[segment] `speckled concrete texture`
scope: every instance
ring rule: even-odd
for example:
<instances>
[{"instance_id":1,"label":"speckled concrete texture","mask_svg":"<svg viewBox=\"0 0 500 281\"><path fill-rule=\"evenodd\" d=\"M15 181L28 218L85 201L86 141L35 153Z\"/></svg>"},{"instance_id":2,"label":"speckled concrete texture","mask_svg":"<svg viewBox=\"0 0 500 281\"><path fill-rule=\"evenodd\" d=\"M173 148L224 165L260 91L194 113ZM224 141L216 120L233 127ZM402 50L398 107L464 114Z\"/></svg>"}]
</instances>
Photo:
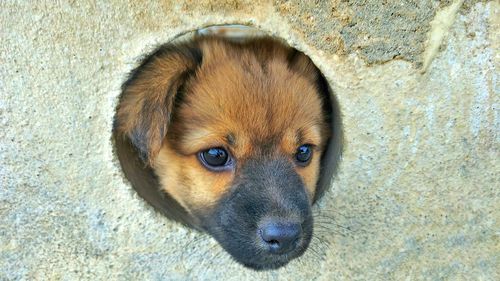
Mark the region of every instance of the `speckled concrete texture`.
<instances>
[{"instance_id":1,"label":"speckled concrete texture","mask_svg":"<svg viewBox=\"0 0 500 281\"><path fill-rule=\"evenodd\" d=\"M371 1L185 1L107 1L89 3L85 1L0 1L0 260L0 280L397 280L500 280L500 254L500 82L500 4L496 1L465 1L440 40L441 44L425 72L420 67L435 15L456 1ZM224 23L250 24L284 39L310 56L326 75L341 105L347 144L339 174L330 191L315 208L317 223L316 237L306 255L277 271L255 273L237 264L209 237L169 221L138 197L122 175L111 141L112 120L121 83L143 54L180 33L204 26Z\"/></svg>"}]
</instances>

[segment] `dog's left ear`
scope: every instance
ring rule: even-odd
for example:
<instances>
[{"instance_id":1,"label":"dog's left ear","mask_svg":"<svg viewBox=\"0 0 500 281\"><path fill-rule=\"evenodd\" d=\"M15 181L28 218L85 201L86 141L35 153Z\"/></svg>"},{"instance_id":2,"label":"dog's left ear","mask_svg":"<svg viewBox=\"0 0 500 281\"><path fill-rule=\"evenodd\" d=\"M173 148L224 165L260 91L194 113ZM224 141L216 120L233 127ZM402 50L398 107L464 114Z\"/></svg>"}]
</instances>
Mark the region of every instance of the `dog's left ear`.
<instances>
[{"instance_id":1,"label":"dog's left ear","mask_svg":"<svg viewBox=\"0 0 500 281\"><path fill-rule=\"evenodd\" d=\"M144 162L151 166L160 149L167 132L175 102L176 96L188 79L193 75L202 61L202 53L196 42L182 45L165 45L156 50L153 54L147 57L138 68L134 70L129 80L123 85L115 122L115 129L118 134L127 137L138 151L140 156Z\"/></svg>"}]
</instances>

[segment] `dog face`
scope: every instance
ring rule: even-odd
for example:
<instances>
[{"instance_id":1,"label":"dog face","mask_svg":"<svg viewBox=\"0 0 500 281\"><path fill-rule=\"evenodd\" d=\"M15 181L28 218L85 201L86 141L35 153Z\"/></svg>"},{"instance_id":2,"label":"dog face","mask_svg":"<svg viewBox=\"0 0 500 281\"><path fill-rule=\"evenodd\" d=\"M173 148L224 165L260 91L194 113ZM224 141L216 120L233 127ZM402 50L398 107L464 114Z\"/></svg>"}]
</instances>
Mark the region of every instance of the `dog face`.
<instances>
[{"instance_id":1,"label":"dog face","mask_svg":"<svg viewBox=\"0 0 500 281\"><path fill-rule=\"evenodd\" d=\"M321 74L306 56L272 39L258 39L244 43L230 42L220 38L203 37L184 44L163 46L144 62L124 86L124 91L117 111L116 130L131 141L147 165L151 166L159 180L161 189L184 208L197 226L211 234L238 262L255 269L269 269L281 267L305 251L312 237L313 225L311 206L316 194L320 167L320 160L331 133L328 124L328 115L325 111L322 90L318 85Z\"/></svg>"}]
</instances>

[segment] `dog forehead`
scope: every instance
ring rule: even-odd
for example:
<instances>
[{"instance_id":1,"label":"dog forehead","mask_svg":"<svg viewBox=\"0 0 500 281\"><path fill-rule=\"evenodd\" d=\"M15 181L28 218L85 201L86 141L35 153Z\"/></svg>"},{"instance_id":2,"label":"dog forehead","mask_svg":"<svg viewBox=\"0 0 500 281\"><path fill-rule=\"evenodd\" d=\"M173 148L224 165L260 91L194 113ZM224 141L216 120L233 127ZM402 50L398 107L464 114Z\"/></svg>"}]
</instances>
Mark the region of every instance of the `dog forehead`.
<instances>
[{"instance_id":1,"label":"dog forehead","mask_svg":"<svg viewBox=\"0 0 500 281\"><path fill-rule=\"evenodd\" d=\"M242 58L241 62L233 59L215 65L207 65L201 68L192 82L186 100L184 111L195 120L202 121L201 124L207 124L211 123L250 129L254 134L262 130L271 133L289 128L292 124L318 122L321 118L321 101L314 83L299 74L292 71L288 68L286 62L280 61L269 61L264 65L256 60Z\"/></svg>"}]
</instances>

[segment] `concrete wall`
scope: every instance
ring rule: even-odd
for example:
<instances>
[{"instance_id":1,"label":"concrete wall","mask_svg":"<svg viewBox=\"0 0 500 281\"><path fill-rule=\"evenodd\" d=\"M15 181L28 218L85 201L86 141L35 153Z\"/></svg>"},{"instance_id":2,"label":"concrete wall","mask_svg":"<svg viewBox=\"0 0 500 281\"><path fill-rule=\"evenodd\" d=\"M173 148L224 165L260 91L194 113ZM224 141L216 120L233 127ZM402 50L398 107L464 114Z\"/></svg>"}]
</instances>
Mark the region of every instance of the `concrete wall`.
<instances>
[{"instance_id":1,"label":"concrete wall","mask_svg":"<svg viewBox=\"0 0 500 281\"><path fill-rule=\"evenodd\" d=\"M82 1L0 1L0 280L37 279L175 280L192 279L243 280L373 280L404 279L499 280L500 256L500 96L499 83L500 5L498 1L362 0L338 1L186 1L149 2L138 1L104 1L97 3ZM312 57L330 81L342 108L347 146L339 175L330 191L315 209L319 225L316 237L305 256L274 272L255 273L238 265L208 236L194 232L164 218L138 197L124 178L113 151L111 140L112 119L121 83L142 54L179 33L211 24L247 23L285 39Z\"/></svg>"}]
</instances>

